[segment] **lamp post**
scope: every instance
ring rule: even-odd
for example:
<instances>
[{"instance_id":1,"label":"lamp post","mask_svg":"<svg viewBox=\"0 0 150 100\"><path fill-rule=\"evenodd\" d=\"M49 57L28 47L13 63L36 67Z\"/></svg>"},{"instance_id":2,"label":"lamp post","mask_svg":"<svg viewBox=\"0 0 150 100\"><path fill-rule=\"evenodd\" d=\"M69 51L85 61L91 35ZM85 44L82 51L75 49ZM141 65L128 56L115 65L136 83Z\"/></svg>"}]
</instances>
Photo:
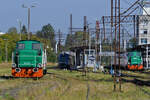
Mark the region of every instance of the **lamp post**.
<instances>
[{"instance_id":1,"label":"lamp post","mask_svg":"<svg viewBox=\"0 0 150 100\"><path fill-rule=\"evenodd\" d=\"M22 7L25 8L29 9L28 10L28 40L30 40L30 9L37 6L32 5L30 6L25 6L23 3Z\"/></svg>"},{"instance_id":2,"label":"lamp post","mask_svg":"<svg viewBox=\"0 0 150 100\"><path fill-rule=\"evenodd\" d=\"M7 40L9 39L2 39L5 40L5 61L7 64L8 60L8 55L7 44Z\"/></svg>"},{"instance_id":3,"label":"lamp post","mask_svg":"<svg viewBox=\"0 0 150 100\"><path fill-rule=\"evenodd\" d=\"M20 37L20 40L22 40L21 33L21 29L22 25L21 20L17 19L17 21L19 24Z\"/></svg>"}]
</instances>

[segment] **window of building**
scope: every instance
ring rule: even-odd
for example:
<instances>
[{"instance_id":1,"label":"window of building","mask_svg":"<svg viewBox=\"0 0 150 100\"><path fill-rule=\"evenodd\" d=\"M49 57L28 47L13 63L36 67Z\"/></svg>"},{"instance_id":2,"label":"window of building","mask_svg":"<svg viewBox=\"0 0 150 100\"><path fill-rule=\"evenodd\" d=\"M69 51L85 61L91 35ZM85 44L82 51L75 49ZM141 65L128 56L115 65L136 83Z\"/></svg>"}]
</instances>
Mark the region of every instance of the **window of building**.
<instances>
[{"instance_id":1,"label":"window of building","mask_svg":"<svg viewBox=\"0 0 150 100\"><path fill-rule=\"evenodd\" d=\"M143 33L143 34L147 34L148 33L146 28L145 30L144 28Z\"/></svg>"},{"instance_id":2,"label":"window of building","mask_svg":"<svg viewBox=\"0 0 150 100\"><path fill-rule=\"evenodd\" d=\"M143 25L146 25L144 26L148 25L148 22L150 22L146 19L144 20L143 21Z\"/></svg>"},{"instance_id":3,"label":"window of building","mask_svg":"<svg viewBox=\"0 0 150 100\"><path fill-rule=\"evenodd\" d=\"M142 34L148 34L148 30L146 29L144 29L139 32Z\"/></svg>"},{"instance_id":4,"label":"window of building","mask_svg":"<svg viewBox=\"0 0 150 100\"><path fill-rule=\"evenodd\" d=\"M141 41L142 44L147 44L147 38L142 38Z\"/></svg>"}]
</instances>

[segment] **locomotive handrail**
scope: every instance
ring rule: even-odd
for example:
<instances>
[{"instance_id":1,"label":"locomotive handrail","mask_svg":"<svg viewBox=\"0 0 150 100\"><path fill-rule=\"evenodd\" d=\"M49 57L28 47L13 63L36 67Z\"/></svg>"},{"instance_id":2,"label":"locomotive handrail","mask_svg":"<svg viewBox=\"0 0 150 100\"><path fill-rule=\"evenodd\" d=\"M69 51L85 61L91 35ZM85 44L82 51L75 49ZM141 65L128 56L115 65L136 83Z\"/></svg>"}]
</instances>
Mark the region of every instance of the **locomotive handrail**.
<instances>
[{"instance_id":1,"label":"locomotive handrail","mask_svg":"<svg viewBox=\"0 0 150 100\"><path fill-rule=\"evenodd\" d=\"M14 53L12 53L12 64L14 64Z\"/></svg>"}]
</instances>

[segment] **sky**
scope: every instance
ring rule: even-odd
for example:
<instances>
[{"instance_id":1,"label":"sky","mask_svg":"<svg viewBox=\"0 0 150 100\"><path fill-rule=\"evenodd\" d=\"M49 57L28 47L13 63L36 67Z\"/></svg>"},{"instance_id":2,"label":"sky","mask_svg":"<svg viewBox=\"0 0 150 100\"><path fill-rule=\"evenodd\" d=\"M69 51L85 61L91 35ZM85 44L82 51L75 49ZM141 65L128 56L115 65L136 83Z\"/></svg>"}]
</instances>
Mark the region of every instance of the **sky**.
<instances>
[{"instance_id":1,"label":"sky","mask_svg":"<svg viewBox=\"0 0 150 100\"><path fill-rule=\"evenodd\" d=\"M36 6L35 8L31 8L31 30L32 32L36 32L37 30L41 30L42 26L47 24L50 23L54 28L56 32L59 28L64 34L67 34L69 31L69 19L71 12L73 16L73 27L83 27L83 16L87 16L87 18L88 22L92 24L92 26L94 26L97 19L101 19L101 17L106 15L110 15L110 1L112 0L0 0L0 31L5 32L7 32L10 27L16 27L19 31L19 24L17 20L19 20L24 24L27 26L27 9L23 8L22 7L23 4L27 6L35 5ZM123 9L127 8L132 1L137 1L135 0L121 0Z\"/></svg>"}]
</instances>

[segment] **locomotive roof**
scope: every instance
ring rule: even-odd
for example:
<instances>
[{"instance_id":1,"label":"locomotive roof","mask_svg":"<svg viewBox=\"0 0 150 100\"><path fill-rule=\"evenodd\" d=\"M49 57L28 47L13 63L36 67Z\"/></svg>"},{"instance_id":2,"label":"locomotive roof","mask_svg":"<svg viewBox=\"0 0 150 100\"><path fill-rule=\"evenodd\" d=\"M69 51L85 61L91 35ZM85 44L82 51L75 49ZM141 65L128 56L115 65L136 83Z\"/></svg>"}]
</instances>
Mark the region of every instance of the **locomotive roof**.
<instances>
[{"instance_id":1,"label":"locomotive roof","mask_svg":"<svg viewBox=\"0 0 150 100\"><path fill-rule=\"evenodd\" d=\"M40 43L40 41L34 40L21 40L16 43L20 43L29 42Z\"/></svg>"}]
</instances>

